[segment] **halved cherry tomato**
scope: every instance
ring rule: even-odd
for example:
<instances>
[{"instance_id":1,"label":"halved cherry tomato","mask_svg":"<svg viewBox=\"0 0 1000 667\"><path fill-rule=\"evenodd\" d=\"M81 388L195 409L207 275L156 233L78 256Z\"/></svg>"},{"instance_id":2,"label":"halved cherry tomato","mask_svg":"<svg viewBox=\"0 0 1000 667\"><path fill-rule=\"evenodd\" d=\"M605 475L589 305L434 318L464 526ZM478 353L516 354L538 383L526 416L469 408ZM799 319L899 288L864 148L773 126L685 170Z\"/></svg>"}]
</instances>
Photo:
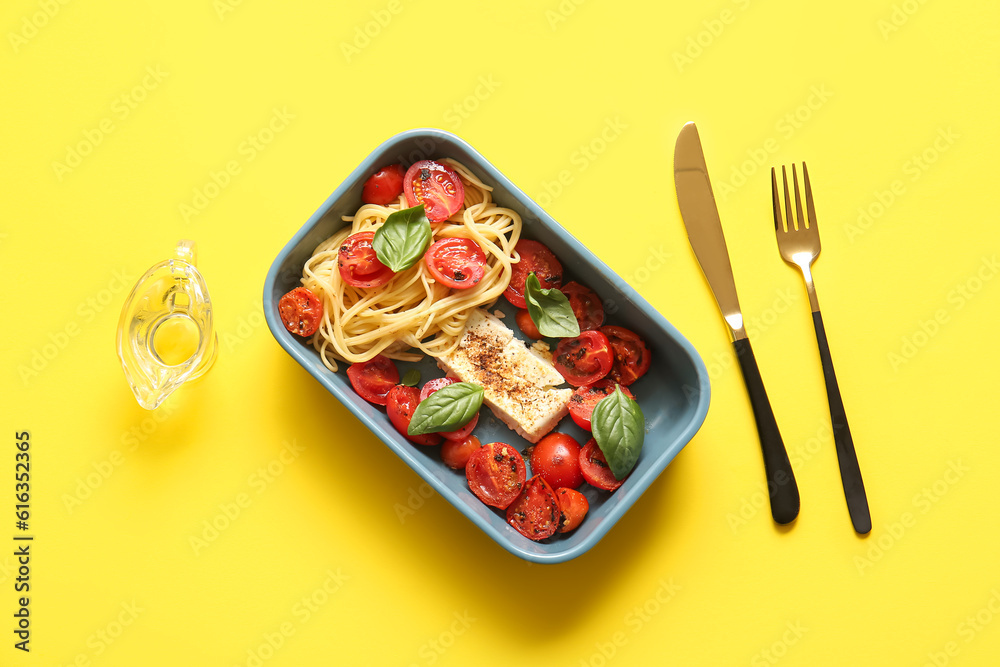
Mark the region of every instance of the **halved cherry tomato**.
<instances>
[{"instance_id":1,"label":"halved cherry tomato","mask_svg":"<svg viewBox=\"0 0 1000 667\"><path fill-rule=\"evenodd\" d=\"M474 435L471 435L462 440L445 440L442 445L440 452L442 461L449 467L457 470L465 468L468 461L472 454L482 446L478 437Z\"/></svg>"},{"instance_id":2,"label":"halved cherry tomato","mask_svg":"<svg viewBox=\"0 0 1000 667\"><path fill-rule=\"evenodd\" d=\"M473 418L462 427L453 431L442 432L438 433L447 441L460 441L465 439L470 436L478 424L479 414L477 413Z\"/></svg>"},{"instance_id":3,"label":"halved cherry tomato","mask_svg":"<svg viewBox=\"0 0 1000 667\"><path fill-rule=\"evenodd\" d=\"M543 437L538 443L533 446L530 457L531 470L533 474L542 476L552 488L566 487L571 488L576 488L584 482L579 463L580 444L568 434L555 432Z\"/></svg>"},{"instance_id":4,"label":"halved cherry tomato","mask_svg":"<svg viewBox=\"0 0 1000 667\"><path fill-rule=\"evenodd\" d=\"M583 494L573 489L565 488L558 488L555 493L560 508L559 533L565 533L575 529L581 524L589 509L589 502Z\"/></svg>"},{"instance_id":5,"label":"halved cherry tomato","mask_svg":"<svg viewBox=\"0 0 1000 667\"><path fill-rule=\"evenodd\" d=\"M284 325L289 332L301 336L311 336L318 330L323 313L323 305L319 298L310 290L304 287L297 287L284 295L279 299L278 308L280 316Z\"/></svg>"},{"instance_id":6,"label":"halved cherry tomato","mask_svg":"<svg viewBox=\"0 0 1000 667\"><path fill-rule=\"evenodd\" d=\"M623 327L610 325L601 327L600 331L606 335L612 347L614 357L614 361L609 377L622 385L629 386L649 370L651 362L651 354L644 341L637 334Z\"/></svg>"},{"instance_id":7,"label":"halved cherry tomato","mask_svg":"<svg viewBox=\"0 0 1000 667\"><path fill-rule=\"evenodd\" d=\"M379 260L372 245L374 231L358 232L350 236L343 242L339 250L338 265L341 276L348 284L356 287L367 288L377 287L385 284L394 276L394 272Z\"/></svg>"},{"instance_id":8,"label":"halved cherry tomato","mask_svg":"<svg viewBox=\"0 0 1000 667\"><path fill-rule=\"evenodd\" d=\"M403 183L405 172L403 165L397 163L382 168L367 179L362 189L362 201L369 204L386 205L396 200L403 191Z\"/></svg>"},{"instance_id":9,"label":"halved cherry tomato","mask_svg":"<svg viewBox=\"0 0 1000 667\"><path fill-rule=\"evenodd\" d=\"M434 378L425 383L419 394L420 401L424 400L436 391L453 383L459 382L459 379L448 377ZM479 415L478 412L472 419L463 426L453 431L443 432L438 433L447 440L453 440L460 441L466 439L472 432L478 423Z\"/></svg>"},{"instance_id":10,"label":"halved cherry tomato","mask_svg":"<svg viewBox=\"0 0 1000 667\"><path fill-rule=\"evenodd\" d=\"M515 321L518 326L525 335L532 339L537 340L541 339L542 336L527 310L519 309L515 316Z\"/></svg>"},{"instance_id":11,"label":"halved cherry tomato","mask_svg":"<svg viewBox=\"0 0 1000 667\"><path fill-rule=\"evenodd\" d=\"M409 207L424 204L425 214L430 222L439 222L445 220L458 211L464 204L465 190L461 178L452 168L432 160L423 160L415 163L407 171L404 178L404 190Z\"/></svg>"},{"instance_id":12,"label":"halved cherry tomato","mask_svg":"<svg viewBox=\"0 0 1000 667\"><path fill-rule=\"evenodd\" d=\"M561 339L554 352L553 361L555 367L572 386L590 385L606 376L612 368L613 362L612 350L607 337L599 331L583 331L579 337Z\"/></svg>"},{"instance_id":13,"label":"halved cherry tomato","mask_svg":"<svg viewBox=\"0 0 1000 667\"><path fill-rule=\"evenodd\" d=\"M554 491L541 475L535 475L529 480L521 493L507 509L506 519L508 523L524 536L536 541L551 537L560 525L560 507Z\"/></svg>"},{"instance_id":14,"label":"halved cherry tomato","mask_svg":"<svg viewBox=\"0 0 1000 667\"><path fill-rule=\"evenodd\" d=\"M424 256L424 262L429 272L435 280L452 289L467 289L475 286L484 277L487 259L485 254L478 244L470 239L452 237L439 240L430 245Z\"/></svg>"},{"instance_id":15,"label":"halved cherry tomato","mask_svg":"<svg viewBox=\"0 0 1000 667\"><path fill-rule=\"evenodd\" d=\"M441 442L441 436L436 433L423 434L414 436L408 435L407 430L419 401L419 392L416 388L402 385L396 385L388 393L386 406L388 415L395 428L410 441L416 444L425 446L436 445Z\"/></svg>"},{"instance_id":16,"label":"halved cherry tomato","mask_svg":"<svg viewBox=\"0 0 1000 667\"><path fill-rule=\"evenodd\" d=\"M613 491L620 487L624 481L616 479L608 466L607 460L597 444L596 440L592 438L586 444L580 452L580 459L581 471L586 481L591 485L601 490Z\"/></svg>"},{"instance_id":17,"label":"halved cherry tomato","mask_svg":"<svg viewBox=\"0 0 1000 667\"><path fill-rule=\"evenodd\" d=\"M526 467L520 454L514 447L500 442L486 444L473 452L466 465L466 475L470 489L485 504L505 510L520 493L526 479Z\"/></svg>"},{"instance_id":18,"label":"halved cherry tomato","mask_svg":"<svg viewBox=\"0 0 1000 667\"><path fill-rule=\"evenodd\" d=\"M399 383L400 377L398 370L393 362L384 355L377 355L368 361L355 363L348 367L347 374L353 388L361 397L371 403L379 405L386 405L389 392Z\"/></svg>"},{"instance_id":19,"label":"halved cherry tomato","mask_svg":"<svg viewBox=\"0 0 1000 667\"><path fill-rule=\"evenodd\" d=\"M580 330L584 331L596 329L604 322L604 311L601 299L594 290L573 281L559 288L567 297L579 324Z\"/></svg>"},{"instance_id":20,"label":"halved cherry tomato","mask_svg":"<svg viewBox=\"0 0 1000 667\"><path fill-rule=\"evenodd\" d=\"M512 275L504 295L511 304L519 308L526 308L526 303L524 298L525 284L530 274L534 271L542 289L561 287L562 281L563 267L554 254L544 245L537 241L521 238L514 247L520 257L520 261L512 266Z\"/></svg>"},{"instance_id":21,"label":"halved cherry tomato","mask_svg":"<svg viewBox=\"0 0 1000 667\"><path fill-rule=\"evenodd\" d=\"M590 431L592 427L591 422L591 415L598 402L614 392L617 383L609 379L603 379L591 385L578 387L570 398L569 407L570 416L580 428ZM627 397L635 399L633 394L623 385L622 390Z\"/></svg>"},{"instance_id":22,"label":"halved cherry tomato","mask_svg":"<svg viewBox=\"0 0 1000 667\"><path fill-rule=\"evenodd\" d=\"M459 382L458 378L446 377L439 377L427 381L420 390L420 400L422 401L436 391L451 384Z\"/></svg>"}]
</instances>

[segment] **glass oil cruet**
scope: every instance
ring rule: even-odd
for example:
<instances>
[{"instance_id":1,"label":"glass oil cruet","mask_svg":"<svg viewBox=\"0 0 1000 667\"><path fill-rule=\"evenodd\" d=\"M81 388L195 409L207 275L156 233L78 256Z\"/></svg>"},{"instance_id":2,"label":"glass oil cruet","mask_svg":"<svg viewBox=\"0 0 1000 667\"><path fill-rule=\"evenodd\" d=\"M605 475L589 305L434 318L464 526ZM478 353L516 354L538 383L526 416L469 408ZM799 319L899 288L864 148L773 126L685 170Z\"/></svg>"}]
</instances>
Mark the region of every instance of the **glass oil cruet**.
<instances>
[{"instance_id":1,"label":"glass oil cruet","mask_svg":"<svg viewBox=\"0 0 1000 667\"><path fill-rule=\"evenodd\" d=\"M178 243L174 256L151 267L134 286L123 307L117 331L117 350L127 380L140 406L152 411L184 383L200 377L210 369L216 358L218 345L214 325L211 300L203 277L196 267L196 253L194 241L183 240Z\"/></svg>"}]
</instances>

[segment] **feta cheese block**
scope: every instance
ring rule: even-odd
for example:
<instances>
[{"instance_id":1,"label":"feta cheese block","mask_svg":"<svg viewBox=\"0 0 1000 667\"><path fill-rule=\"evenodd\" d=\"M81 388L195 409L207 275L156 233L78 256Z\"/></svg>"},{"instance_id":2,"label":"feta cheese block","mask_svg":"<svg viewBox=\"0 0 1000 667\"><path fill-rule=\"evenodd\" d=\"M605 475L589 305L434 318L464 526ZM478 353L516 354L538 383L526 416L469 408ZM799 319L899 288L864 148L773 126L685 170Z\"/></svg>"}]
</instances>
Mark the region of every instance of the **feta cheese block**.
<instances>
[{"instance_id":1,"label":"feta cheese block","mask_svg":"<svg viewBox=\"0 0 1000 667\"><path fill-rule=\"evenodd\" d=\"M496 317L478 308L470 316L458 346L451 354L437 359L438 366L449 375L462 381L476 383L484 388L484 401L498 418L531 443L536 443L554 428L567 413L573 390L554 387L565 382L563 377L541 353L529 349Z\"/></svg>"}]
</instances>

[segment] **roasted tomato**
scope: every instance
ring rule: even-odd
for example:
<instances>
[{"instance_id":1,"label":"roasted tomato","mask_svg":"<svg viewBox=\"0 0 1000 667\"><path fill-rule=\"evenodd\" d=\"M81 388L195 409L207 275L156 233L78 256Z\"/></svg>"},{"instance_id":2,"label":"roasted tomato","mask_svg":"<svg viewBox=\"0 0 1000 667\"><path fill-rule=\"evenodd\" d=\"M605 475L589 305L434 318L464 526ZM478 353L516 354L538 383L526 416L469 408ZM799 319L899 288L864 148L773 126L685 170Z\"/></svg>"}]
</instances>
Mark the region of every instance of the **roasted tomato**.
<instances>
[{"instance_id":1,"label":"roasted tomato","mask_svg":"<svg viewBox=\"0 0 1000 667\"><path fill-rule=\"evenodd\" d=\"M439 222L445 220L458 211L464 205L465 189L460 177L451 167L432 160L422 160L412 165L406 172L403 183L408 205L411 207L423 204L425 208L425 214L430 222Z\"/></svg>"},{"instance_id":2,"label":"roasted tomato","mask_svg":"<svg viewBox=\"0 0 1000 667\"><path fill-rule=\"evenodd\" d=\"M362 194L362 201L369 204L386 205L396 200L403 191L403 183L405 170L402 164L394 164L384 167L368 178L363 187Z\"/></svg>"},{"instance_id":3,"label":"roasted tomato","mask_svg":"<svg viewBox=\"0 0 1000 667\"><path fill-rule=\"evenodd\" d=\"M506 519L508 523L524 536L536 541L551 537L559 527L560 519L560 507L554 491L541 475L535 475L529 480L521 493L507 509Z\"/></svg>"},{"instance_id":4,"label":"roasted tomato","mask_svg":"<svg viewBox=\"0 0 1000 667\"><path fill-rule=\"evenodd\" d=\"M445 440L442 444L440 452L442 461L449 467L457 470L465 468L469 459L474 452L482 446L478 437L473 434L461 440Z\"/></svg>"},{"instance_id":5,"label":"roasted tomato","mask_svg":"<svg viewBox=\"0 0 1000 667\"><path fill-rule=\"evenodd\" d=\"M563 267L554 254L544 245L537 241L522 238L517 243L514 248L520 257L520 261L512 266L512 273L510 281L504 293L505 298L513 305L518 308L526 308L526 303L524 298L525 284L530 273L534 272L542 288L559 288L562 283Z\"/></svg>"},{"instance_id":6,"label":"roasted tomato","mask_svg":"<svg viewBox=\"0 0 1000 667\"><path fill-rule=\"evenodd\" d=\"M647 372L651 363L651 354L644 341L636 334L630 330L623 327L609 325L601 327L600 331L606 335L612 347L614 358L614 362L609 377L618 383L627 386L633 383Z\"/></svg>"},{"instance_id":7,"label":"roasted tomato","mask_svg":"<svg viewBox=\"0 0 1000 667\"><path fill-rule=\"evenodd\" d=\"M599 331L583 331L579 337L561 339L554 352L553 361L555 367L572 386L590 385L605 377L612 368L613 360L611 347L607 337Z\"/></svg>"},{"instance_id":8,"label":"roasted tomato","mask_svg":"<svg viewBox=\"0 0 1000 667\"><path fill-rule=\"evenodd\" d=\"M556 495L560 510L560 518L558 532L563 533L573 530L581 524L589 509L589 502L583 494L573 489L565 488L557 488Z\"/></svg>"},{"instance_id":9,"label":"roasted tomato","mask_svg":"<svg viewBox=\"0 0 1000 667\"><path fill-rule=\"evenodd\" d=\"M453 237L439 240L430 245L424 256L424 262L428 271L435 280L452 289L468 289L478 284L485 274L487 259L485 254L477 243L469 239Z\"/></svg>"},{"instance_id":10,"label":"roasted tomato","mask_svg":"<svg viewBox=\"0 0 1000 667\"><path fill-rule=\"evenodd\" d=\"M593 330L601 326L604 321L604 311L602 302L599 296L591 289L573 281L559 288L567 297L577 319L581 331Z\"/></svg>"},{"instance_id":11,"label":"roasted tomato","mask_svg":"<svg viewBox=\"0 0 1000 667\"><path fill-rule=\"evenodd\" d=\"M617 480L612 473L605 457L597 444L596 440L592 438L586 444L580 452L580 461L581 471L587 483L599 489L613 491L620 487L624 480Z\"/></svg>"},{"instance_id":12,"label":"roasted tomato","mask_svg":"<svg viewBox=\"0 0 1000 667\"><path fill-rule=\"evenodd\" d=\"M368 361L355 363L348 367L347 374L353 388L364 399L372 403L386 406L390 390L399 383L400 377L398 370L393 362L383 355L377 355Z\"/></svg>"},{"instance_id":13,"label":"roasted tomato","mask_svg":"<svg viewBox=\"0 0 1000 667\"><path fill-rule=\"evenodd\" d=\"M458 441L465 440L472 432L478 423L479 415L478 412L470 421L460 428L452 431L438 433L447 440L454 440ZM424 400L436 391L453 383L459 382L457 378L444 377L430 380L425 383L419 394L420 401Z\"/></svg>"},{"instance_id":14,"label":"roasted tomato","mask_svg":"<svg viewBox=\"0 0 1000 667\"><path fill-rule=\"evenodd\" d=\"M520 329L525 335L534 340L538 340L542 338L542 336L527 310L519 309L515 316L515 322Z\"/></svg>"},{"instance_id":15,"label":"roasted tomato","mask_svg":"<svg viewBox=\"0 0 1000 667\"><path fill-rule=\"evenodd\" d=\"M410 441L416 444L425 446L436 445L441 442L441 436L436 433L423 434L414 436L408 435L407 430L412 419L413 414L419 402L419 392L416 388L402 385L396 385L388 393L386 406L388 415L395 428Z\"/></svg>"},{"instance_id":16,"label":"roasted tomato","mask_svg":"<svg viewBox=\"0 0 1000 667\"><path fill-rule=\"evenodd\" d=\"M420 391L420 400L423 401L430 395L436 391L451 384L459 382L458 379L450 377L441 377L429 380L424 384Z\"/></svg>"},{"instance_id":17,"label":"roasted tomato","mask_svg":"<svg viewBox=\"0 0 1000 667\"><path fill-rule=\"evenodd\" d=\"M394 276L394 272L379 260L372 245L374 235L373 231L355 233L344 240L339 250L338 261L339 272L346 283L355 287L368 288L377 287L385 284Z\"/></svg>"},{"instance_id":18,"label":"roasted tomato","mask_svg":"<svg viewBox=\"0 0 1000 667\"><path fill-rule=\"evenodd\" d=\"M304 337L313 335L318 329L323 315L323 306L319 298L310 290L304 287L297 287L281 297L278 304L279 313L285 327L289 332Z\"/></svg>"},{"instance_id":19,"label":"roasted tomato","mask_svg":"<svg viewBox=\"0 0 1000 667\"><path fill-rule=\"evenodd\" d=\"M505 510L520 493L526 478L526 468L519 452L511 446L504 443L497 442L485 444L473 452L466 465L466 475L470 489L485 504Z\"/></svg>"},{"instance_id":20,"label":"roasted tomato","mask_svg":"<svg viewBox=\"0 0 1000 667\"><path fill-rule=\"evenodd\" d=\"M546 436L533 446L530 457L531 470L533 475L541 475L552 488L566 487L575 489L584 482L579 463L580 444L567 434L556 432Z\"/></svg>"},{"instance_id":21,"label":"roasted tomato","mask_svg":"<svg viewBox=\"0 0 1000 667\"><path fill-rule=\"evenodd\" d=\"M576 389L569 402L569 410L571 418L581 429L591 430L591 415L598 402L614 392L617 383L609 379L603 379L591 385L582 386ZM635 398L627 387L622 387L623 393L630 398Z\"/></svg>"}]
</instances>

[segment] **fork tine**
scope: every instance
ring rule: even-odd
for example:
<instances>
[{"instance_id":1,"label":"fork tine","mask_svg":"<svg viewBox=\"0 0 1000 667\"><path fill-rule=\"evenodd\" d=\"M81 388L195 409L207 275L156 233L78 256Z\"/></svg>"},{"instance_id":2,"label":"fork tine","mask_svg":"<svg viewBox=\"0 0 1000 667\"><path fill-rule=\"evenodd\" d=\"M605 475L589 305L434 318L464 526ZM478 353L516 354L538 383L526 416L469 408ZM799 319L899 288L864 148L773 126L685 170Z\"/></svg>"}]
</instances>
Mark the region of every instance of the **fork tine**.
<instances>
[{"instance_id":1,"label":"fork tine","mask_svg":"<svg viewBox=\"0 0 1000 667\"><path fill-rule=\"evenodd\" d=\"M813 197L808 173L805 162L802 162L803 168L804 184L806 195L806 202L808 213L808 219L810 228L815 228L817 224Z\"/></svg>"},{"instance_id":2,"label":"fork tine","mask_svg":"<svg viewBox=\"0 0 1000 667\"><path fill-rule=\"evenodd\" d=\"M785 231L777 185L775 168L771 167L772 185L772 192L773 214L776 233Z\"/></svg>"},{"instance_id":3,"label":"fork tine","mask_svg":"<svg viewBox=\"0 0 1000 667\"><path fill-rule=\"evenodd\" d=\"M797 173L793 162L792 168L794 189L795 197L797 223L797 229L802 230L806 229L808 225L805 217L803 211L799 185L798 186Z\"/></svg>"},{"instance_id":4,"label":"fork tine","mask_svg":"<svg viewBox=\"0 0 1000 667\"><path fill-rule=\"evenodd\" d=\"M785 167L783 164L782 168L784 191L785 208L787 219L787 228L789 232L795 231L792 207L789 195L789 189L787 177L787 172Z\"/></svg>"}]
</instances>

